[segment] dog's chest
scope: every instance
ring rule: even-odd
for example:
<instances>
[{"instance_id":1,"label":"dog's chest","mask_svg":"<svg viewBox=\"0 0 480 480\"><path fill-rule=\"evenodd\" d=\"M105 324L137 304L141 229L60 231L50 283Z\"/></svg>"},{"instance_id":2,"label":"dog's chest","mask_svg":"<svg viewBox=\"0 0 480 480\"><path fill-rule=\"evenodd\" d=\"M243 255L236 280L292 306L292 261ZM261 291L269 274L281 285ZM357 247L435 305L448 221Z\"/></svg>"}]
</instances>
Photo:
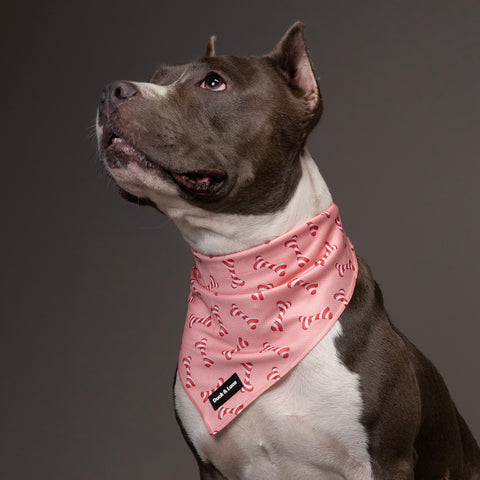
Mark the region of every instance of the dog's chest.
<instances>
[{"instance_id":1,"label":"dog's chest","mask_svg":"<svg viewBox=\"0 0 480 480\"><path fill-rule=\"evenodd\" d=\"M185 393L177 378L175 389L175 403L181 422L201 458L214 464L217 469L229 479L250 480L269 478L273 480L297 478L318 480L323 478L372 479L365 430L359 421L362 411L362 403L357 375L349 371L338 358L334 343L335 338L341 334L341 327L338 321L330 332L290 374L266 392L251 405L230 425L213 437L209 435L198 412Z\"/></svg>"}]
</instances>

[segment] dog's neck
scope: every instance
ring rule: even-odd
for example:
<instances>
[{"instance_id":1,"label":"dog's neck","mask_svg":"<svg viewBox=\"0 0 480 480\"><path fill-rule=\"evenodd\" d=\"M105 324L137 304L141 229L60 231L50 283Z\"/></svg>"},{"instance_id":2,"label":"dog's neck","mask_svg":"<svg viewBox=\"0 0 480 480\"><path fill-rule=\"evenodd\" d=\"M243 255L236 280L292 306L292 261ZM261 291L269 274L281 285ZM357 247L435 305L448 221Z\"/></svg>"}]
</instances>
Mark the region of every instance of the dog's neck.
<instances>
[{"instance_id":1,"label":"dog's neck","mask_svg":"<svg viewBox=\"0 0 480 480\"><path fill-rule=\"evenodd\" d=\"M213 214L197 207L189 206L182 208L167 209L166 213L172 218L182 233L185 239L194 250L206 255L221 255L238 252L272 239L282 234L323 211L332 203L332 198L327 186L310 154L306 150L301 157L302 174L294 194L285 207L277 212L261 215Z\"/></svg>"}]
</instances>

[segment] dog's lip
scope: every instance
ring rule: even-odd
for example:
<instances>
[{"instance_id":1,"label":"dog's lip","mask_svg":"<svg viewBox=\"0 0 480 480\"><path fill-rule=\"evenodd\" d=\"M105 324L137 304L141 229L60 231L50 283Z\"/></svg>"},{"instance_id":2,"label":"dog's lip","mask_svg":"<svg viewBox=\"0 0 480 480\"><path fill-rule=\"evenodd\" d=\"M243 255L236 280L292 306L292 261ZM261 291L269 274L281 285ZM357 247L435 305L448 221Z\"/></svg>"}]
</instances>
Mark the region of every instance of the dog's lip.
<instances>
[{"instance_id":1,"label":"dog's lip","mask_svg":"<svg viewBox=\"0 0 480 480\"><path fill-rule=\"evenodd\" d=\"M174 172L169 172L176 183L184 190L192 194L202 196L210 196L216 194L221 189L224 184L226 179L226 175L223 171L217 170L200 170L196 171L178 173Z\"/></svg>"}]
</instances>

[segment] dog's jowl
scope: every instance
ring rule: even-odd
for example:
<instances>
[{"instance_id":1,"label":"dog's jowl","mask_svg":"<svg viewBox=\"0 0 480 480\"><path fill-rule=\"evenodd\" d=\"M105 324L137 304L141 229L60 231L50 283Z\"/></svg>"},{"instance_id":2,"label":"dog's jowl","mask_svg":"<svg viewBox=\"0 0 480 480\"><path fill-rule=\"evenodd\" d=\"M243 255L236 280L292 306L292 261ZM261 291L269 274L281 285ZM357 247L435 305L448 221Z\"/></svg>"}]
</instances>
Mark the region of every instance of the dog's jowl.
<instances>
[{"instance_id":1,"label":"dog's jowl","mask_svg":"<svg viewBox=\"0 0 480 480\"><path fill-rule=\"evenodd\" d=\"M342 224L340 212L304 143L322 114L322 99L304 42L302 24L295 23L270 53L261 57L216 56L213 36L203 57L194 62L159 68L148 82L116 81L104 87L99 107L97 128L100 156L123 196L133 202L152 205L174 221L193 251L193 266L185 318L176 320L185 323L174 390L176 413L183 433L198 462L202 479L256 480L305 479L480 479L480 450L452 401L444 382L431 363L389 322L380 290L365 262L358 257Z\"/></svg>"}]
</instances>

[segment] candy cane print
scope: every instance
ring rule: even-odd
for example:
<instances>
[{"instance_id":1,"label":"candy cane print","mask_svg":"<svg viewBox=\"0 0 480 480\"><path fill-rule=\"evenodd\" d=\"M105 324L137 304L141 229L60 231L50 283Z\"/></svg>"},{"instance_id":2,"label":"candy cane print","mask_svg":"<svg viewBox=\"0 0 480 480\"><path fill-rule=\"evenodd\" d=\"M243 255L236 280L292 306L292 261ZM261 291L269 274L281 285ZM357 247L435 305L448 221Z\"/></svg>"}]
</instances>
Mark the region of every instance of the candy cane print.
<instances>
[{"instance_id":1,"label":"candy cane print","mask_svg":"<svg viewBox=\"0 0 480 480\"><path fill-rule=\"evenodd\" d=\"M214 362L206 353L206 348L207 340L206 338L202 338L201 340L195 343L195 348L199 349L202 357L203 363L205 367L209 367L214 364Z\"/></svg>"},{"instance_id":2,"label":"candy cane print","mask_svg":"<svg viewBox=\"0 0 480 480\"><path fill-rule=\"evenodd\" d=\"M321 215L324 216L329 219L331 216L330 212L326 210L327 211L322 212Z\"/></svg>"},{"instance_id":3,"label":"candy cane print","mask_svg":"<svg viewBox=\"0 0 480 480\"><path fill-rule=\"evenodd\" d=\"M212 314L216 320L219 325L220 329L219 330L219 335L222 336L228 334L227 328L225 326L222 322L219 313L219 306L217 305L213 305L210 310L211 310Z\"/></svg>"},{"instance_id":4,"label":"candy cane print","mask_svg":"<svg viewBox=\"0 0 480 480\"><path fill-rule=\"evenodd\" d=\"M296 256L297 263L299 267L304 267L310 260L308 257L303 254L302 253L299 247L298 242L298 238L295 234L291 239L285 242L285 247L292 248Z\"/></svg>"},{"instance_id":5,"label":"candy cane print","mask_svg":"<svg viewBox=\"0 0 480 480\"><path fill-rule=\"evenodd\" d=\"M216 281L212 275L210 275L210 279L209 283L206 287L206 289L210 291L214 289L219 287L219 285L217 281Z\"/></svg>"},{"instance_id":6,"label":"candy cane print","mask_svg":"<svg viewBox=\"0 0 480 480\"><path fill-rule=\"evenodd\" d=\"M309 227L310 235L312 236L316 236L317 232L319 228L318 224L311 222L307 222L307 226Z\"/></svg>"},{"instance_id":7,"label":"candy cane print","mask_svg":"<svg viewBox=\"0 0 480 480\"><path fill-rule=\"evenodd\" d=\"M322 319L326 320L330 320L333 318L333 314L331 312L329 307L328 306L323 308L321 312L314 315L306 316L299 316L299 321L301 324L303 329L306 330L308 329L313 321Z\"/></svg>"},{"instance_id":8,"label":"candy cane print","mask_svg":"<svg viewBox=\"0 0 480 480\"><path fill-rule=\"evenodd\" d=\"M249 316L242 312L236 304L232 304L231 307L230 314L233 316L238 316L243 319L252 330L256 329L256 326L259 321L258 319Z\"/></svg>"},{"instance_id":9,"label":"candy cane print","mask_svg":"<svg viewBox=\"0 0 480 480\"><path fill-rule=\"evenodd\" d=\"M215 387L210 390L202 391L200 394L201 397L204 403L206 403L208 399L209 396L214 393L217 389L221 387L224 382L224 380L223 378L219 378Z\"/></svg>"},{"instance_id":10,"label":"candy cane print","mask_svg":"<svg viewBox=\"0 0 480 480\"><path fill-rule=\"evenodd\" d=\"M318 284L316 283L308 283L299 278L294 278L287 284L288 288L292 288L298 286L300 286L304 288L312 295L316 294L318 286Z\"/></svg>"},{"instance_id":11,"label":"candy cane print","mask_svg":"<svg viewBox=\"0 0 480 480\"><path fill-rule=\"evenodd\" d=\"M262 256L257 256L254 264L253 267L255 270L259 270L262 268L266 268L271 270L278 274L280 277L284 276L286 271L287 265L285 264L273 264L264 260Z\"/></svg>"},{"instance_id":12,"label":"candy cane print","mask_svg":"<svg viewBox=\"0 0 480 480\"><path fill-rule=\"evenodd\" d=\"M227 360L231 360L233 354L237 353L248 346L248 342L240 337L238 337L236 342L237 346L233 349L222 351L222 353L225 357Z\"/></svg>"},{"instance_id":13,"label":"candy cane print","mask_svg":"<svg viewBox=\"0 0 480 480\"><path fill-rule=\"evenodd\" d=\"M315 264L315 266L325 266L326 262L326 261L333 251L337 250L338 249L337 245L332 245L328 242L325 242L325 253L320 260L318 260Z\"/></svg>"},{"instance_id":14,"label":"candy cane print","mask_svg":"<svg viewBox=\"0 0 480 480\"><path fill-rule=\"evenodd\" d=\"M272 288L273 288L273 284L269 283L270 284L262 285L263 284L257 286L257 292L251 295L252 299L255 300L264 300L263 290L264 291L268 290Z\"/></svg>"},{"instance_id":15,"label":"candy cane print","mask_svg":"<svg viewBox=\"0 0 480 480\"><path fill-rule=\"evenodd\" d=\"M283 332L285 328L284 324L285 316L287 311L291 306L292 305L290 301L285 302L283 301L279 301L276 305L278 309L279 307L280 312L277 317L277 318L271 326L271 330L274 331L279 331Z\"/></svg>"},{"instance_id":16,"label":"candy cane print","mask_svg":"<svg viewBox=\"0 0 480 480\"><path fill-rule=\"evenodd\" d=\"M335 220L335 224L337 228L339 228L340 231L344 233L344 231L341 221L339 217L338 216Z\"/></svg>"},{"instance_id":17,"label":"candy cane print","mask_svg":"<svg viewBox=\"0 0 480 480\"><path fill-rule=\"evenodd\" d=\"M344 264L340 264L336 263L335 266L340 276L340 277L344 277L346 271L349 270L353 271L355 270L355 266L353 264L351 260L349 260L348 263Z\"/></svg>"},{"instance_id":18,"label":"candy cane print","mask_svg":"<svg viewBox=\"0 0 480 480\"><path fill-rule=\"evenodd\" d=\"M275 381L280 379L281 378L279 374L278 368L275 366L271 369L270 373L267 374L267 380L271 380Z\"/></svg>"},{"instance_id":19,"label":"candy cane print","mask_svg":"<svg viewBox=\"0 0 480 480\"><path fill-rule=\"evenodd\" d=\"M197 317L192 314L192 315L189 316L189 328L192 328L194 324L199 323L204 325L208 327L210 327L212 323L211 316L209 315L205 317Z\"/></svg>"},{"instance_id":20,"label":"candy cane print","mask_svg":"<svg viewBox=\"0 0 480 480\"><path fill-rule=\"evenodd\" d=\"M190 295L188 299L188 303L191 303L195 301L196 297L200 297L201 296L200 292L196 289L193 279L190 282Z\"/></svg>"},{"instance_id":21,"label":"candy cane print","mask_svg":"<svg viewBox=\"0 0 480 480\"><path fill-rule=\"evenodd\" d=\"M185 384L187 388L195 387L195 383L193 378L191 374L191 360L192 360L191 356L188 356L183 358L183 363L185 367L186 371L186 380Z\"/></svg>"},{"instance_id":22,"label":"candy cane print","mask_svg":"<svg viewBox=\"0 0 480 480\"><path fill-rule=\"evenodd\" d=\"M236 275L235 270L235 263L233 259L228 259L222 262L225 266L229 272L231 277L231 286L232 288L236 288L244 285L245 281L241 279Z\"/></svg>"},{"instance_id":23,"label":"candy cane print","mask_svg":"<svg viewBox=\"0 0 480 480\"><path fill-rule=\"evenodd\" d=\"M234 407L226 408L228 407L220 407L218 411L218 417L220 420L224 418L224 416L228 414L232 414L237 415L243 410L244 406L245 405L241 404Z\"/></svg>"},{"instance_id":24,"label":"candy cane print","mask_svg":"<svg viewBox=\"0 0 480 480\"><path fill-rule=\"evenodd\" d=\"M334 299L342 303L346 306L348 305L348 301L345 294L345 290L343 288L334 294Z\"/></svg>"},{"instance_id":25,"label":"candy cane print","mask_svg":"<svg viewBox=\"0 0 480 480\"><path fill-rule=\"evenodd\" d=\"M272 346L270 343L266 342L263 345L263 349L259 352L262 353L269 351L273 351L273 352L278 354L280 357L284 358L288 358L289 347L288 346L276 347Z\"/></svg>"},{"instance_id":26,"label":"candy cane print","mask_svg":"<svg viewBox=\"0 0 480 480\"><path fill-rule=\"evenodd\" d=\"M245 375L244 374L243 386L241 390L241 392L250 392L254 389L250 381L251 373L253 369L253 364L250 362L244 362L246 363L241 363L241 365Z\"/></svg>"}]
</instances>

